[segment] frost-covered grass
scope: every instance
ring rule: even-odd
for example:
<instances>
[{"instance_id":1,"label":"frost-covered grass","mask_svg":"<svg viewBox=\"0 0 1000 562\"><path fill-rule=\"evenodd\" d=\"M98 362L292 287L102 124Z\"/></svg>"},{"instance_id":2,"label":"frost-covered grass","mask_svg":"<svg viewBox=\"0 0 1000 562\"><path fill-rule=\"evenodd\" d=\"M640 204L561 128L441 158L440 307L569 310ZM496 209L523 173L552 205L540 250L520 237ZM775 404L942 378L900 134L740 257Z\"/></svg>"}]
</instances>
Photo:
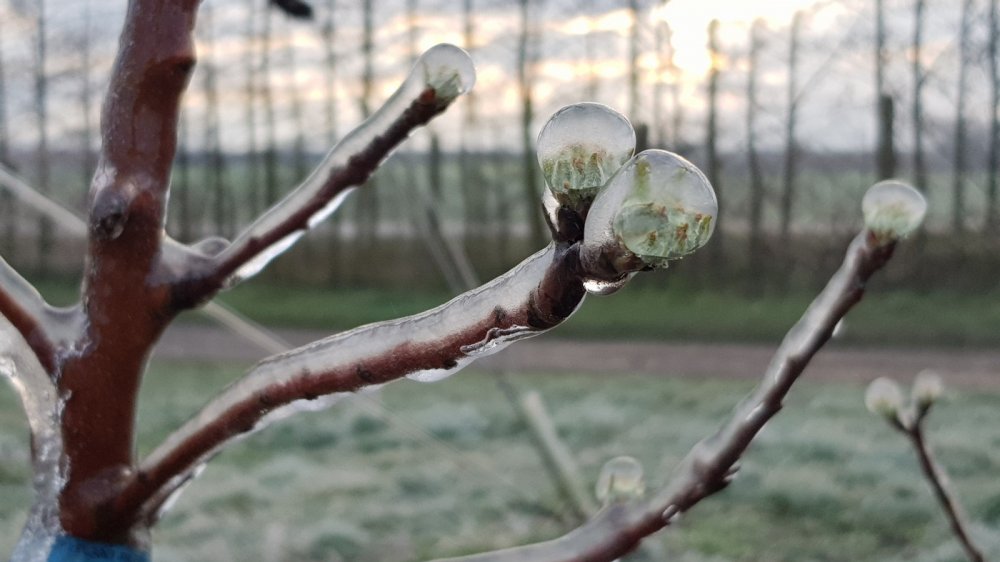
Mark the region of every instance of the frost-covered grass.
<instances>
[{"instance_id":1,"label":"frost-covered grass","mask_svg":"<svg viewBox=\"0 0 1000 562\"><path fill-rule=\"evenodd\" d=\"M553 537L569 526L568 517L512 411L487 375L467 372L435 385L404 381L387 387L380 395L285 421L225 451L186 493L155 534L157 561L227 560L262 561L376 560L390 562L464 553ZM744 460L742 473L731 488L700 505L660 538L673 561L962 560L904 441L881 421L864 411L861 386L813 384L806 380ZM655 486L696 440L712 431L750 384L740 382L625 376L538 376L516 376L516 382L542 391L564 440L576 455L588 480L594 481L604 460L623 453L639 458ZM930 418L930 435L977 522L992 558L1000 555L1000 482L1000 393L953 394ZM240 370L236 368L174 364L152 370L142 397L140 449L147 449ZM10 550L28 502L25 431L12 392L0 390L0 554Z\"/></svg>"}]
</instances>

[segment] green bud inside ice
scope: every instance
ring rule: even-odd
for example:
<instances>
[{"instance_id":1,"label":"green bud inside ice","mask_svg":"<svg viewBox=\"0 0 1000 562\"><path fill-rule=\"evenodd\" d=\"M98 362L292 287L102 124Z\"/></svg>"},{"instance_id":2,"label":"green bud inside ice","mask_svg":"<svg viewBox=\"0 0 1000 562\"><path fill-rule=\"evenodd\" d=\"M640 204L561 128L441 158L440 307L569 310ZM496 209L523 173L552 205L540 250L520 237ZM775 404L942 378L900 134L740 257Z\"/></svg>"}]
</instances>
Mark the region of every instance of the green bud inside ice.
<instances>
[{"instance_id":1,"label":"green bud inside ice","mask_svg":"<svg viewBox=\"0 0 1000 562\"><path fill-rule=\"evenodd\" d=\"M927 203L922 194L912 186L896 180L887 180L878 183L869 188L862 201L862 208L866 227L882 242L894 241L906 237L918 228L926 215Z\"/></svg>"}]
</instances>

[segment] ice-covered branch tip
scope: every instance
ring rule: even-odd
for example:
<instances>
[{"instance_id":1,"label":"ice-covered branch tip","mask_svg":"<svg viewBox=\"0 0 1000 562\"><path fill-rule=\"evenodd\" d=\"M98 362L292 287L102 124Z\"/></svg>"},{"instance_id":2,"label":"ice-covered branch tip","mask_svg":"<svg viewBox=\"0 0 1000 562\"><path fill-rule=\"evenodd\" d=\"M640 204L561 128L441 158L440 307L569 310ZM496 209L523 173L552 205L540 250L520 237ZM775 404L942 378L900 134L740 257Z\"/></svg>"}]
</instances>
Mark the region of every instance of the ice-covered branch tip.
<instances>
[{"instance_id":1,"label":"ice-covered branch tip","mask_svg":"<svg viewBox=\"0 0 1000 562\"><path fill-rule=\"evenodd\" d=\"M259 272L274 258L294 244L302 235L336 210L353 188L362 185L384 161L413 131L444 111L458 96L468 91L475 83L475 70L467 53L458 47L442 44L431 48L418 59L406 80L382 107L335 146L306 180L241 233L231 245L215 256L206 256L206 263L193 263L180 284L187 285L187 299L193 304L225 286L233 285Z\"/></svg>"},{"instance_id":2,"label":"ice-covered branch tip","mask_svg":"<svg viewBox=\"0 0 1000 562\"><path fill-rule=\"evenodd\" d=\"M537 141L537 157L549 190L560 203L576 208L587 206L596 194L633 154L636 142L635 133L631 124L623 115L602 104L586 102L567 106L554 113L539 134Z\"/></svg>"},{"instance_id":3,"label":"ice-covered branch tip","mask_svg":"<svg viewBox=\"0 0 1000 562\"><path fill-rule=\"evenodd\" d=\"M913 187L898 180L886 180L873 185L866 193L861 203L866 227L883 243L905 238L919 227L927 213L927 202L921 193Z\"/></svg>"},{"instance_id":4,"label":"ice-covered branch tip","mask_svg":"<svg viewBox=\"0 0 1000 562\"><path fill-rule=\"evenodd\" d=\"M650 498L610 503L589 522L563 536L546 542L449 560L457 562L610 562L633 550L641 540L666 526L677 516L726 486L734 476L736 464L766 423L780 411L784 399L815 354L830 338L836 325L862 297L867 280L889 260L895 244L882 244L863 232L851 243L841 267L798 322L788 333L775 354L757 389L740 404L726 423L712 436L698 443L679 465L667 486ZM612 465L609 475L619 472Z\"/></svg>"}]
</instances>

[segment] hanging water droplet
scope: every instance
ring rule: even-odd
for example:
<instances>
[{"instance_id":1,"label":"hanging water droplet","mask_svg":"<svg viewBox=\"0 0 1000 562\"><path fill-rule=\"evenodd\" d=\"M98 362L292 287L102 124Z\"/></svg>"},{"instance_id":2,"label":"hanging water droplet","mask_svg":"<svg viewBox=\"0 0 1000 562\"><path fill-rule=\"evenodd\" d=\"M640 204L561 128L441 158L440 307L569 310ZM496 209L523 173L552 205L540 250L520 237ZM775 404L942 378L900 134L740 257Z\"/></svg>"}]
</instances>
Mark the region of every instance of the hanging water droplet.
<instances>
[{"instance_id":1,"label":"hanging water droplet","mask_svg":"<svg viewBox=\"0 0 1000 562\"><path fill-rule=\"evenodd\" d=\"M645 490L644 472L641 464L635 458L628 456L620 456L610 460L603 466L596 485L595 491L597 499L606 505L613 502L630 500L641 497Z\"/></svg>"},{"instance_id":2,"label":"hanging water droplet","mask_svg":"<svg viewBox=\"0 0 1000 562\"><path fill-rule=\"evenodd\" d=\"M618 243L649 266L665 267L669 260L680 258L695 251L708 241L714 230L718 207L714 191L705 176L692 164L678 155L662 150L647 150L633 157L619 172L598 196L592 205L587 219L584 236L584 246L597 247Z\"/></svg>"},{"instance_id":3,"label":"hanging water droplet","mask_svg":"<svg viewBox=\"0 0 1000 562\"><path fill-rule=\"evenodd\" d=\"M894 380L884 377L879 377L873 381L868 387L865 394L865 405L870 412L889 418L895 418L903 406L904 401L903 394L898 384Z\"/></svg>"},{"instance_id":4,"label":"hanging water droplet","mask_svg":"<svg viewBox=\"0 0 1000 562\"><path fill-rule=\"evenodd\" d=\"M866 227L881 241L886 242L904 238L918 228L926 215L927 203L923 195L915 188L897 180L887 180L875 184L867 191L862 201L862 209Z\"/></svg>"},{"instance_id":5,"label":"hanging water droplet","mask_svg":"<svg viewBox=\"0 0 1000 562\"><path fill-rule=\"evenodd\" d=\"M602 104L587 102L566 106L555 113L541 130L537 142L537 157L549 189L564 203L574 204L583 198L591 198L631 156L635 148L635 133L629 121L621 114Z\"/></svg>"},{"instance_id":6,"label":"hanging water droplet","mask_svg":"<svg viewBox=\"0 0 1000 562\"><path fill-rule=\"evenodd\" d=\"M476 80L476 75L473 63L467 52L457 46L449 44L438 44L423 53L416 63L414 69L414 74L420 72L425 86L434 90L436 98L440 102L446 104L472 88Z\"/></svg>"}]
</instances>

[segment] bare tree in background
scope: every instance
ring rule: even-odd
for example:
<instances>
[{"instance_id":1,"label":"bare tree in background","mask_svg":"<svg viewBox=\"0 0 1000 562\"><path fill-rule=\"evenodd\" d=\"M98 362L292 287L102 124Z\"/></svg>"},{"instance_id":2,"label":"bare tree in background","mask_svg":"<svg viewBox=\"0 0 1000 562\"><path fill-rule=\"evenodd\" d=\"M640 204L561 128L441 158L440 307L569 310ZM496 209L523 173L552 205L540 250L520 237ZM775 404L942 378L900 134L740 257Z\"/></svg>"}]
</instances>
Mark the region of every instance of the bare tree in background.
<instances>
[{"instance_id":1,"label":"bare tree in background","mask_svg":"<svg viewBox=\"0 0 1000 562\"><path fill-rule=\"evenodd\" d=\"M92 46L93 38L91 26L92 22L92 4L91 0L85 0L83 4L82 31L78 46L80 55L80 113L82 117L81 133L81 177L85 185L89 181L96 164L96 156L93 146L93 140L94 136L92 115L93 111L93 90L91 69L93 65L92 58Z\"/></svg>"},{"instance_id":2,"label":"bare tree in background","mask_svg":"<svg viewBox=\"0 0 1000 562\"><path fill-rule=\"evenodd\" d=\"M751 26L746 97L746 110L747 150L750 179L748 199L748 219L749 223L748 244L748 257L749 261L747 285L751 292L758 292L762 285L761 280L764 248L762 227L764 194L765 189L763 175L757 145L757 118L759 109L758 94L758 77L761 51L763 47L764 21L756 18Z\"/></svg>"},{"instance_id":3,"label":"bare tree in background","mask_svg":"<svg viewBox=\"0 0 1000 562\"><path fill-rule=\"evenodd\" d=\"M36 160L36 175L37 187L41 193L48 195L50 191L50 160L48 136L48 98L49 84L47 72L46 5L44 0L38 0L36 8L35 43L33 72L34 73L36 126L38 137ZM43 276L50 273L53 242L53 227L49 218L43 215L38 220L37 257L37 270Z\"/></svg>"},{"instance_id":4,"label":"bare tree in background","mask_svg":"<svg viewBox=\"0 0 1000 562\"><path fill-rule=\"evenodd\" d=\"M913 98L912 103L913 137L913 175L916 187L925 192L929 190L927 167L925 160L924 136L923 94L926 77L922 62L923 40L926 6L926 0L914 0L914 28L912 49Z\"/></svg>"},{"instance_id":5,"label":"bare tree in background","mask_svg":"<svg viewBox=\"0 0 1000 562\"><path fill-rule=\"evenodd\" d=\"M537 164L534 147L534 106L533 91L535 75L535 67L537 62L539 37L531 13L533 4L538 0L519 0L519 29L517 57L518 82L521 98L521 131L524 204L527 208L526 218L529 229L529 244L533 247L541 243L545 237L543 226L536 213L538 196L541 192L537 174Z\"/></svg>"},{"instance_id":6,"label":"bare tree in background","mask_svg":"<svg viewBox=\"0 0 1000 562\"><path fill-rule=\"evenodd\" d=\"M987 199L986 230L991 233L996 233L1000 228L997 205L998 183L998 175L1000 167L1000 49L998 45L1000 38L1000 8L997 0L991 0L989 7L989 68L991 97L989 123L988 165L987 174Z\"/></svg>"},{"instance_id":7,"label":"bare tree in background","mask_svg":"<svg viewBox=\"0 0 1000 562\"><path fill-rule=\"evenodd\" d=\"M719 205L720 221L725 214L725 192L721 176L722 172L722 164L719 153L718 146L719 125L718 120L718 104L720 75L723 56L720 47L718 35L720 25L719 20L712 20L709 24L707 32L708 36L707 42L710 59L710 66L707 84L708 109L706 139L706 174L715 189ZM716 239L709 251L715 266L721 267L724 256L724 250L725 232L721 227L715 235Z\"/></svg>"},{"instance_id":8,"label":"bare tree in background","mask_svg":"<svg viewBox=\"0 0 1000 562\"><path fill-rule=\"evenodd\" d=\"M257 56L257 20L258 10L256 6L248 6L244 44L244 95L245 99L244 114L245 124L247 128L246 139L247 144L244 156L244 167L246 176L247 201L251 216L256 216L264 206L259 165L260 154L257 142L258 131L257 104L257 91L259 82Z\"/></svg>"},{"instance_id":9,"label":"bare tree in background","mask_svg":"<svg viewBox=\"0 0 1000 562\"><path fill-rule=\"evenodd\" d=\"M482 167L486 160L481 157L472 162L472 153L469 147L470 139L476 135L480 126L476 93L474 89L466 95L463 118L459 136L459 167L461 189L463 190L463 214L464 226L463 230L467 245L472 242L478 243L483 237L483 225L487 224L488 217L486 192L486 181ZM474 0L463 0L462 19L464 49L474 57L476 44L475 37L476 32ZM482 157L482 151L478 152Z\"/></svg>"},{"instance_id":10,"label":"bare tree in background","mask_svg":"<svg viewBox=\"0 0 1000 562\"><path fill-rule=\"evenodd\" d=\"M4 17L0 17L0 165L14 169L10 154L10 138L9 134L7 92L8 87L5 58L6 53L3 47L4 28ZM7 190L1 190L0 195L0 217L4 222L3 238L2 242L4 255L8 256L11 261L15 261L17 256L18 221L16 219L18 215L14 198Z\"/></svg>"},{"instance_id":11,"label":"bare tree in background","mask_svg":"<svg viewBox=\"0 0 1000 562\"><path fill-rule=\"evenodd\" d=\"M896 159L894 144L894 101L892 96L888 91L885 76L885 69L887 65L887 58L885 12L884 0L875 0L875 20L876 24L875 43L875 73L877 139L876 158L877 179L888 179L895 175Z\"/></svg>"},{"instance_id":12,"label":"bare tree in background","mask_svg":"<svg viewBox=\"0 0 1000 562\"><path fill-rule=\"evenodd\" d=\"M303 111L302 89L298 83L297 77L298 71L297 48L295 44L295 32L294 21L287 21L284 27L285 33L285 65L288 76L285 87L289 108L290 120L294 128L292 163L292 168L295 181L301 181L308 172L308 166L305 142L305 122Z\"/></svg>"},{"instance_id":13,"label":"bare tree in background","mask_svg":"<svg viewBox=\"0 0 1000 562\"><path fill-rule=\"evenodd\" d=\"M375 33L375 19L374 12L376 0L363 0L362 5L363 29L362 41L360 46L363 63L361 96L359 101L362 118L367 118L371 115L373 102L375 73L374 63ZM374 179L370 179L368 185L372 188L360 191L356 198L357 204L355 217L359 239L352 245L362 252L368 253L376 243L379 215L379 199Z\"/></svg>"},{"instance_id":14,"label":"bare tree in background","mask_svg":"<svg viewBox=\"0 0 1000 562\"><path fill-rule=\"evenodd\" d=\"M781 242L783 247L788 247L793 204L796 187L798 155L799 150L797 139L798 98L797 93L798 87L799 51L803 12L798 11L794 14L789 33L788 70L786 89L786 117L783 180L783 186L780 211L780 222Z\"/></svg>"},{"instance_id":15,"label":"bare tree in background","mask_svg":"<svg viewBox=\"0 0 1000 562\"><path fill-rule=\"evenodd\" d=\"M265 10L261 28L260 51L259 91L264 113L264 207L271 205L278 199L278 161L275 105L272 82L272 51L273 29L275 15L269 10Z\"/></svg>"},{"instance_id":16,"label":"bare tree in background","mask_svg":"<svg viewBox=\"0 0 1000 562\"><path fill-rule=\"evenodd\" d=\"M967 120L966 111L969 74L969 62L971 55L972 0L963 0L960 19L958 80L955 107L955 123L953 153L952 210L952 228L957 234L965 231L965 185L967 169Z\"/></svg>"},{"instance_id":17,"label":"bare tree in background","mask_svg":"<svg viewBox=\"0 0 1000 562\"><path fill-rule=\"evenodd\" d=\"M221 145L218 80L218 66L215 60L214 10L211 3L206 3L200 12L202 41L202 89L205 101L203 140L202 150L206 158L207 168L202 176L206 178L211 195L212 225L213 230L225 236L231 235L232 226L229 220L226 179L227 175L226 159Z\"/></svg>"}]
</instances>

